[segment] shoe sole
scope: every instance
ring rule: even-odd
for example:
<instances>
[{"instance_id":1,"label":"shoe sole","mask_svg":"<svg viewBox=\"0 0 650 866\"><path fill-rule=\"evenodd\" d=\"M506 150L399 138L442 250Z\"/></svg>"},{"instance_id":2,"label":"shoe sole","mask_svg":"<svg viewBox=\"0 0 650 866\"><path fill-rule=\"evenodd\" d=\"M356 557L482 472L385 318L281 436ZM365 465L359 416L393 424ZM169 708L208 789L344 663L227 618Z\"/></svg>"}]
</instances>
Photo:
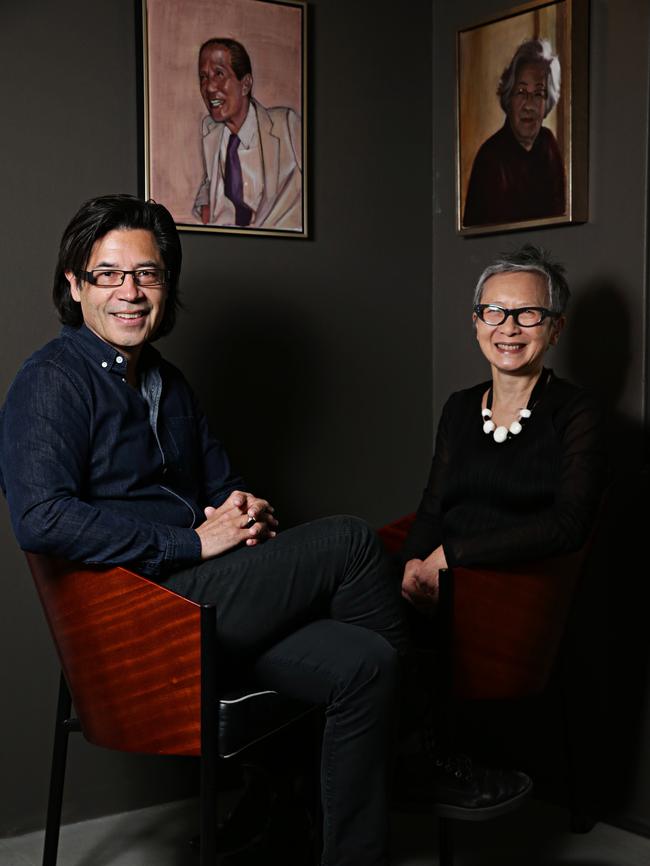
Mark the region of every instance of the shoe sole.
<instances>
[{"instance_id":1,"label":"shoe sole","mask_svg":"<svg viewBox=\"0 0 650 866\"><path fill-rule=\"evenodd\" d=\"M533 787L532 781L529 786L517 795L497 804L490 806L469 808L450 804L438 803L432 803L434 814L441 818L448 818L469 821L479 821L488 820L513 811L520 807L531 795Z\"/></svg>"}]
</instances>

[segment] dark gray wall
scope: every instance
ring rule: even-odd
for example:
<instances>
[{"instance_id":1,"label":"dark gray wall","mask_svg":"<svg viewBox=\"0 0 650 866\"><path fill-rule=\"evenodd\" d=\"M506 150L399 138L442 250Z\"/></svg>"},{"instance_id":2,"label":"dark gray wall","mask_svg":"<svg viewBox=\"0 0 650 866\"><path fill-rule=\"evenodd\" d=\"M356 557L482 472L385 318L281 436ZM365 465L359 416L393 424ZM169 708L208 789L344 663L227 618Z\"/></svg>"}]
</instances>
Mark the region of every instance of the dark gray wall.
<instances>
[{"instance_id":1,"label":"dark gray wall","mask_svg":"<svg viewBox=\"0 0 650 866\"><path fill-rule=\"evenodd\" d=\"M607 806L616 819L650 833L650 715L648 711L648 645L646 617L649 602L645 566L640 574L638 560L645 562L648 478L639 472L644 460L644 436L647 306L648 79L650 7L646 0L592 0L590 37L590 216L588 224L471 238L458 237L455 230L455 32L518 4L494 0L466 0L456 3L434 0L434 201L433 362L435 418L450 391L484 380L490 374L476 344L469 316L473 287L482 268L500 251L530 241L546 246L566 264L573 292L568 327L550 363L557 372L594 390L609 411L614 482L608 516L600 536L609 535L608 584L604 589L607 609L598 626L597 641L606 644L609 657L600 680L608 678L604 714L594 714L589 727L600 726L599 780L605 782Z\"/></svg>"},{"instance_id":2,"label":"dark gray wall","mask_svg":"<svg viewBox=\"0 0 650 866\"><path fill-rule=\"evenodd\" d=\"M329 0L311 4L311 200L314 212L312 241L185 235L182 290L187 307L174 334L160 346L195 383L213 421L253 487L274 501L285 524L317 515L343 511L361 514L376 526L415 507L431 444L431 12L426 3L407 4L398 12L389 0ZM58 4L33 0L27 4L4 4L0 32L2 127L0 256L4 266L4 313L0 326L0 395L4 394L21 360L59 330L48 296L59 237L68 219L85 198L114 191L138 192L135 8L131 0L66 0ZM0 836L42 826L58 668L25 563L13 539L4 503L0 507L0 542L4 581L0 611L1 691L5 707L0 717ZM73 740L65 820L72 820L181 794L194 782L192 762L114 756ZM412 46L408 70L390 48L395 31ZM400 177L396 149L405 148L417 182ZM398 139L407 116L409 138Z\"/></svg>"},{"instance_id":3,"label":"dark gray wall","mask_svg":"<svg viewBox=\"0 0 650 866\"><path fill-rule=\"evenodd\" d=\"M395 5L384 0L312 2L311 91L313 240L307 241L185 236L184 296L188 309L161 348L187 371L233 455L260 491L274 499L286 523L338 510L360 513L376 525L414 507L430 451L432 424L449 392L486 376L468 321L469 298L476 275L497 249L530 239L545 243L567 263L574 291L571 323L553 364L560 372L594 387L613 411L617 473L625 493L616 503L623 516L617 541L608 640L619 647L610 666L621 684L613 694L603 750L619 759L625 743L625 777L616 815L633 826L647 827L650 799L647 639L641 583L619 566L625 551L639 548L633 515L623 505L641 460L644 395L647 247L648 4L643 0L592 0L591 73L590 221L587 225L464 240L454 232L454 42L456 30L504 8L504 0L433 1L433 29L428 2ZM0 81L3 110L0 179L3 198L0 238L6 296L1 331L0 395L4 393L22 359L58 331L48 298L56 247L64 224L84 198L109 191L138 191L135 16L131 0L66 0L55 7L43 0L3 7L0 46L5 72ZM5 710L0 717L0 835L42 825L57 673L49 639L21 553L16 550L4 505L0 505L0 536L4 581L0 619L0 677ZM111 755L74 741L66 811L68 821L181 794L193 784L193 767L186 762ZM407 186L397 171L396 149L405 147L414 170ZM434 216L431 212L431 57L433 53ZM434 319L431 329L432 233ZM410 42L408 65L400 59Z\"/></svg>"}]
</instances>

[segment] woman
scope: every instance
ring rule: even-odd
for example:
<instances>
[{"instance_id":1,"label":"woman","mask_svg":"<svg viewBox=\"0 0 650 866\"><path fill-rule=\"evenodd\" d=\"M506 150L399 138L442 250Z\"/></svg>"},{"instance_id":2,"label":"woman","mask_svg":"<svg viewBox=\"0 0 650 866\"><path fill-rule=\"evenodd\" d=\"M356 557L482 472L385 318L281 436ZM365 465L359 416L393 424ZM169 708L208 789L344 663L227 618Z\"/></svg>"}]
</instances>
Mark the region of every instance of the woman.
<instances>
[{"instance_id":1,"label":"woman","mask_svg":"<svg viewBox=\"0 0 650 866\"><path fill-rule=\"evenodd\" d=\"M492 380L452 395L443 408L430 475L415 521L405 543L402 594L416 606L429 604L437 598L439 569L456 566L490 565L556 555L579 549L589 537L605 480L605 457L601 441L599 412L589 395L543 367L547 350L558 342L564 325L569 292L562 265L551 262L544 251L528 244L516 252L502 256L482 273L475 290L473 318L478 343L491 368Z\"/></svg>"}]
</instances>

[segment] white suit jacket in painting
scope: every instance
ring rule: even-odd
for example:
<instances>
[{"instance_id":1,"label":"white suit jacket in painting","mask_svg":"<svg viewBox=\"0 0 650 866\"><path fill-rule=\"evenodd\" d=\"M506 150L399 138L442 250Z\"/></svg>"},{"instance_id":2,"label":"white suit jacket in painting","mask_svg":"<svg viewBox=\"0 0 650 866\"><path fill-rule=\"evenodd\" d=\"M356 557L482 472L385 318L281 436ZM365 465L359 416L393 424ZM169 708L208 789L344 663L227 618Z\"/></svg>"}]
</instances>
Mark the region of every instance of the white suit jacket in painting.
<instances>
[{"instance_id":1,"label":"white suit jacket in painting","mask_svg":"<svg viewBox=\"0 0 650 866\"><path fill-rule=\"evenodd\" d=\"M290 108L276 107L267 109L255 100L252 101L257 117L263 176L263 194L259 205L250 224L251 228L285 229L301 231L303 227L302 162L302 133L300 116ZM212 217L218 209L218 196L223 194L223 180L219 155L226 125L206 116L202 123L202 145L205 175L197 194L193 210L194 215L201 221L201 207L209 203L211 219L208 223L214 225Z\"/></svg>"}]
</instances>

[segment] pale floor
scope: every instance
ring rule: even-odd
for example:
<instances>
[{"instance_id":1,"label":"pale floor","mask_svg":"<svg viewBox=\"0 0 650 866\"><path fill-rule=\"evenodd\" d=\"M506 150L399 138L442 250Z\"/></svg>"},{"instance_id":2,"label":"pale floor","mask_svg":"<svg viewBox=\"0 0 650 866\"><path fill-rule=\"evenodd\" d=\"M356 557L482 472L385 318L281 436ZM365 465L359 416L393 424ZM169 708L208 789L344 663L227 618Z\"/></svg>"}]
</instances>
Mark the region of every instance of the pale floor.
<instances>
[{"instance_id":1,"label":"pale floor","mask_svg":"<svg viewBox=\"0 0 650 866\"><path fill-rule=\"evenodd\" d=\"M535 801L531 801L517 812L490 822L456 824L456 866L650 866L650 840L601 823L585 836L567 832L567 815L563 810ZM183 801L65 826L61 832L58 866L194 866L199 859L188 847L187 841L197 830L197 801ZM437 863L435 821L426 815L394 815L394 866L433 866ZM42 832L0 840L0 866L40 866L42 853Z\"/></svg>"}]
</instances>

